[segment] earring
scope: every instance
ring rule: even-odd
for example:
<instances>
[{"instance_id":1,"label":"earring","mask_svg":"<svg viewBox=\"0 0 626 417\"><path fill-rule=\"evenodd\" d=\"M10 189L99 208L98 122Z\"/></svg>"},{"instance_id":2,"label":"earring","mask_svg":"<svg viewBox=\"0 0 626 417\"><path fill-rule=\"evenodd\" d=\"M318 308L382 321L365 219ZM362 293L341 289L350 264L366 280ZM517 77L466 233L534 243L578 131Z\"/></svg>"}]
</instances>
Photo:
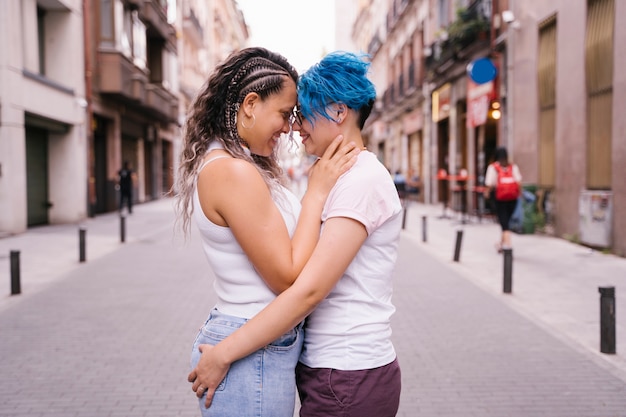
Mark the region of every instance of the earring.
<instances>
[{"instance_id":1,"label":"earring","mask_svg":"<svg viewBox=\"0 0 626 417\"><path fill-rule=\"evenodd\" d=\"M242 127L246 129L250 129L255 125L256 121L255 115L253 112L252 117L252 121L253 119L252 125L248 126L247 127L244 123L244 121L242 118L241 123Z\"/></svg>"},{"instance_id":2,"label":"earring","mask_svg":"<svg viewBox=\"0 0 626 417\"><path fill-rule=\"evenodd\" d=\"M337 112L337 119L335 121L336 123L340 123L342 122L342 118L339 116L344 113L344 111L343 109L339 109L335 112Z\"/></svg>"}]
</instances>

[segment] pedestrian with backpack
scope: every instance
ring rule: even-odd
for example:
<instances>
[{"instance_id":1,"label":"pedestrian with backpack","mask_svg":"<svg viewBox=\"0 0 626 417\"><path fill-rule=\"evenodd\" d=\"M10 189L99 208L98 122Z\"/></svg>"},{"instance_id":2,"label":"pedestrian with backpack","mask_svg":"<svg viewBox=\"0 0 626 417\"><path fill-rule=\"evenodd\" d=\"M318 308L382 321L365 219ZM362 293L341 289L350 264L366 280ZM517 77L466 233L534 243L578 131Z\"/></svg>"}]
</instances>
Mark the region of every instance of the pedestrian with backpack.
<instances>
[{"instance_id":1,"label":"pedestrian with backpack","mask_svg":"<svg viewBox=\"0 0 626 417\"><path fill-rule=\"evenodd\" d=\"M521 192L521 186L522 176L516 164L509 162L507 149L503 147L496 148L495 161L488 166L485 178L485 198L492 198L494 203L496 214L502 231L500 241L496 245L499 254L505 248L511 248L511 233L509 224Z\"/></svg>"}]
</instances>

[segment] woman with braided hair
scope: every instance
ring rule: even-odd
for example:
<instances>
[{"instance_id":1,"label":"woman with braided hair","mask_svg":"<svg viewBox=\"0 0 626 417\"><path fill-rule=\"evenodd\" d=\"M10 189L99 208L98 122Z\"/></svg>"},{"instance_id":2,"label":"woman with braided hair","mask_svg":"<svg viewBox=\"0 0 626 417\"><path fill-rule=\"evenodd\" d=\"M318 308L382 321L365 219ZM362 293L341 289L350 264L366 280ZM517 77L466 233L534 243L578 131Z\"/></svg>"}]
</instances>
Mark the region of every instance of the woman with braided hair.
<instances>
[{"instance_id":1,"label":"woman with braided hair","mask_svg":"<svg viewBox=\"0 0 626 417\"><path fill-rule=\"evenodd\" d=\"M391 338L391 317L394 313L392 278L398 251L402 219L402 204L389 173L373 152L363 151L358 156L356 164L338 179L327 199L322 214L322 228L318 244L297 280L243 326L216 345L199 346L204 354L189 378L195 381L192 388L202 387L201 393L212 411L211 401L218 396L221 385L230 378L228 368L236 365L239 358L244 357L275 338L306 318L304 345L295 372L301 407L298 414L302 417L395 417L399 407L401 387L401 370ZM327 55L298 79L298 106L293 129L298 131L307 153L319 156L328 151L338 134L360 146L364 146L362 130L374 106L376 95L375 85L368 77L370 62L363 55L339 51Z\"/></svg>"},{"instance_id":2,"label":"woman with braided hair","mask_svg":"<svg viewBox=\"0 0 626 417\"><path fill-rule=\"evenodd\" d=\"M319 237L322 208L338 177L355 164L359 150L354 144L343 144L339 136L311 169L308 188L300 202L283 184L283 177L274 149L283 135L291 134L297 97L296 86L298 74L283 56L261 48L247 48L232 54L217 67L191 106L185 128L184 141L176 187L178 220L187 235L193 218L198 228L204 251L215 277L214 286L217 302L198 334L192 351L191 368L195 367L201 356L199 344L215 345L254 316L293 283L313 251ZM292 416L295 402L294 370L302 347L302 327L299 323L276 338L270 343L233 364L214 397L210 412L199 398L202 416Z\"/></svg>"}]
</instances>

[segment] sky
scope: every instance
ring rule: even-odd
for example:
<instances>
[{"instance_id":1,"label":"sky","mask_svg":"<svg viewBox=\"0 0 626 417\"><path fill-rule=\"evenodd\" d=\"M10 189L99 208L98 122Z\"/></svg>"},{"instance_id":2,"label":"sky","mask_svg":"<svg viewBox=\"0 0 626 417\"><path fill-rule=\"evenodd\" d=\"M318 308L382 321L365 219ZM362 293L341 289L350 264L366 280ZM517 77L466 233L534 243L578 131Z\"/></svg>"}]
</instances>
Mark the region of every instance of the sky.
<instances>
[{"instance_id":1,"label":"sky","mask_svg":"<svg viewBox=\"0 0 626 417\"><path fill-rule=\"evenodd\" d=\"M334 50L335 22L334 0L237 0L249 28L249 46L262 46L279 53L286 57L295 68L301 73L321 59L323 55Z\"/></svg>"}]
</instances>

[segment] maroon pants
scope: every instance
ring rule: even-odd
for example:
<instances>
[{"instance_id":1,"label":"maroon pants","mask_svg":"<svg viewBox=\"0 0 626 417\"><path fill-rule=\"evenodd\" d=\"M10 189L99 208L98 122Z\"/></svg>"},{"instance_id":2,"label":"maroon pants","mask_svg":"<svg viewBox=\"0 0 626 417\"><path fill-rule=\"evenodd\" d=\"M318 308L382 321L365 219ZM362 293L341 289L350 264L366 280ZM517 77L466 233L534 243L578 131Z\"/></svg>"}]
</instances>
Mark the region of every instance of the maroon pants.
<instances>
[{"instance_id":1,"label":"maroon pants","mask_svg":"<svg viewBox=\"0 0 626 417\"><path fill-rule=\"evenodd\" d=\"M401 372L397 359L389 364L378 368L364 370L346 371L324 368L310 368L299 362L296 368L296 380L301 404L300 417L392 417L396 415L399 405L401 386Z\"/></svg>"}]
</instances>

